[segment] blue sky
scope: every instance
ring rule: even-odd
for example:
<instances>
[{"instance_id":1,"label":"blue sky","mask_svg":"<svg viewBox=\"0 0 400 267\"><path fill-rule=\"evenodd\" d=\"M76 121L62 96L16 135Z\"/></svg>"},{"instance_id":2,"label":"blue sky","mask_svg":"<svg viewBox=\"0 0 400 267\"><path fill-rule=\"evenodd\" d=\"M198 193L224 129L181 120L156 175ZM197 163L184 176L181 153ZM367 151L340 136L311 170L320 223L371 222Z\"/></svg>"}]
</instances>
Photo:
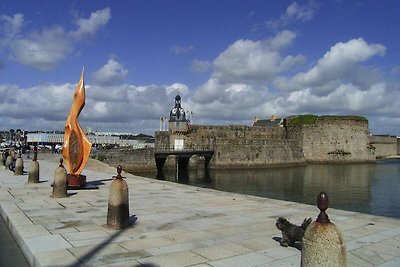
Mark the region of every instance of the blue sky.
<instances>
[{"instance_id":1,"label":"blue sky","mask_svg":"<svg viewBox=\"0 0 400 267\"><path fill-rule=\"evenodd\" d=\"M35 1L33 6L24 1L2 0L0 4L0 130L19 128L30 130L63 130L73 97L73 92L83 66L85 67L86 105L79 118L81 126L100 131L143 132L152 134L159 129L159 116L168 116L177 92L181 94L183 107L194 114L193 123L212 124L251 124L253 117L268 118L273 114L279 117L310 113L321 115L360 115L369 118L371 133L400 135L400 1L206 1Z\"/></svg>"}]
</instances>

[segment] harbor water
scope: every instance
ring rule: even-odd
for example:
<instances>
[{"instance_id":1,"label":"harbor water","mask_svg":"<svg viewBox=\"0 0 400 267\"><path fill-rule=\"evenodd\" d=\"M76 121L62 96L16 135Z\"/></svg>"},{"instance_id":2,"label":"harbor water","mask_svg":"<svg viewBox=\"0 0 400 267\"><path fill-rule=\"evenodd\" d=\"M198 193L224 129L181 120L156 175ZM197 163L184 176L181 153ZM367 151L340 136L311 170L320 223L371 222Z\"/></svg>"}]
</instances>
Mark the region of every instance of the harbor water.
<instances>
[{"instance_id":1,"label":"harbor water","mask_svg":"<svg viewBox=\"0 0 400 267\"><path fill-rule=\"evenodd\" d=\"M177 174L173 171L166 171L162 174L133 172L134 174L142 176L187 184L224 191L297 202L315 205L316 197L320 191L324 191L329 195L330 207L335 208L377 215L400 218L400 159L384 160L369 164L309 164L305 166L259 169L210 170L199 169Z\"/></svg>"}]
</instances>

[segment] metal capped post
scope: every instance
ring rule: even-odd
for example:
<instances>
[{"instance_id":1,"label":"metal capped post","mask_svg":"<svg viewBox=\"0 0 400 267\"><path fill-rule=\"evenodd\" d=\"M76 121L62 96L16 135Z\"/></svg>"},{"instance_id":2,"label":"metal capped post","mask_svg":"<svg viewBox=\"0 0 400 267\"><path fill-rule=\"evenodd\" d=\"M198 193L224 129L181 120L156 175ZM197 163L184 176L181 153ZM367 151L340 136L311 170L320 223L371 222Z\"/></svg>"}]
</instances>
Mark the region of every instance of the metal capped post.
<instances>
[{"instance_id":1,"label":"metal capped post","mask_svg":"<svg viewBox=\"0 0 400 267\"><path fill-rule=\"evenodd\" d=\"M129 193L128 186L126 182L121 175L122 171L122 167L120 164L117 168L117 176L114 176L115 179L111 182L109 190L109 196L107 218L107 226L116 229L122 229L130 225L129 216Z\"/></svg>"},{"instance_id":2,"label":"metal capped post","mask_svg":"<svg viewBox=\"0 0 400 267\"><path fill-rule=\"evenodd\" d=\"M34 155L33 159L31 163L30 170L28 176L28 183L39 183L39 163L37 160L37 148L35 145L34 151Z\"/></svg>"},{"instance_id":3,"label":"metal capped post","mask_svg":"<svg viewBox=\"0 0 400 267\"><path fill-rule=\"evenodd\" d=\"M322 192L318 195L317 200L317 204L318 208L320 211L320 213L317 218L317 222L322 223L329 223L330 221L328 216L326 212L325 212L328 208L329 204L329 200L327 194L324 192Z\"/></svg>"},{"instance_id":4,"label":"metal capped post","mask_svg":"<svg viewBox=\"0 0 400 267\"><path fill-rule=\"evenodd\" d=\"M5 165L5 169L10 170L12 170L13 157L9 154L8 155L6 158Z\"/></svg>"},{"instance_id":5,"label":"metal capped post","mask_svg":"<svg viewBox=\"0 0 400 267\"><path fill-rule=\"evenodd\" d=\"M18 156L16 160L15 166L14 175L23 175L24 166L22 157L21 156L21 151L20 153L19 151Z\"/></svg>"},{"instance_id":6,"label":"metal capped post","mask_svg":"<svg viewBox=\"0 0 400 267\"><path fill-rule=\"evenodd\" d=\"M303 237L301 259L301 266L346 266L346 252L343 237L339 229L330 221L326 211L328 209L329 201L327 194L324 192L320 192L317 198L317 205L320 211L316 221L315 221L307 228Z\"/></svg>"},{"instance_id":7,"label":"metal capped post","mask_svg":"<svg viewBox=\"0 0 400 267\"><path fill-rule=\"evenodd\" d=\"M53 192L52 197L56 198L60 198L67 197L67 174L65 169L63 165L63 160L61 157L59 167L55 170L53 188Z\"/></svg>"},{"instance_id":8,"label":"metal capped post","mask_svg":"<svg viewBox=\"0 0 400 267\"><path fill-rule=\"evenodd\" d=\"M5 166L6 158L5 156L5 152L4 152L2 153L1 153L0 157L1 165L4 166Z\"/></svg>"}]
</instances>

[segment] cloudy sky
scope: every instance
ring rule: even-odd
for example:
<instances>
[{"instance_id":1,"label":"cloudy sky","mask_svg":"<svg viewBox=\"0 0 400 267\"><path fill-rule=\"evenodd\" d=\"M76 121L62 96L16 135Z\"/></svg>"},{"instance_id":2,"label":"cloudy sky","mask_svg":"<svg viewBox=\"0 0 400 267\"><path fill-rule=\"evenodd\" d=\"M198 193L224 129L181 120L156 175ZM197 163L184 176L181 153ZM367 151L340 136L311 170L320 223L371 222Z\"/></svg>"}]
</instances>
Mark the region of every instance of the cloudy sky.
<instances>
[{"instance_id":1,"label":"cloudy sky","mask_svg":"<svg viewBox=\"0 0 400 267\"><path fill-rule=\"evenodd\" d=\"M182 106L194 114L192 120L194 124L240 124L251 125L253 117L268 118L272 115L283 117L295 114L340 115L358 115L368 117L371 133L400 135L400 0L333 1L277 1L273 0L229 1L198 0L154 1L36 1L32 4L21 0L1 0L0 5L0 130L16 129L37 130L63 130L72 101L75 87L83 67L85 68L86 104L79 118L82 127L100 131L137 132L154 134L159 128L160 116L168 116L178 92L182 97Z\"/></svg>"}]
</instances>

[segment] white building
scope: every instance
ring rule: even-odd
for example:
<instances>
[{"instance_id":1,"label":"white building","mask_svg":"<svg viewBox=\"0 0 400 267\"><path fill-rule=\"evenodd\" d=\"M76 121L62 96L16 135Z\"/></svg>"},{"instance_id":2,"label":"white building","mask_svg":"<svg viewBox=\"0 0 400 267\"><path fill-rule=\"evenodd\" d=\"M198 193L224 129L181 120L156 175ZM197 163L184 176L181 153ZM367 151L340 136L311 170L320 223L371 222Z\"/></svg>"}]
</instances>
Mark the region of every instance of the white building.
<instances>
[{"instance_id":1,"label":"white building","mask_svg":"<svg viewBox=\"0 0 400 267\"><path fill-rule=\"evenodd\" d=\"M105 135L87 135L88 140L95 146L98 145L116 145L128 147L132 147L133 149L137 149L152 146L150 147L154 147L154 143L149 144L142 140L138 140L122 139L118 136L114 136L114 133L110 133ZM64 144L64 134L58 133L27 133L27 140L28 144Z\"/></svg>"}]
</instances>

